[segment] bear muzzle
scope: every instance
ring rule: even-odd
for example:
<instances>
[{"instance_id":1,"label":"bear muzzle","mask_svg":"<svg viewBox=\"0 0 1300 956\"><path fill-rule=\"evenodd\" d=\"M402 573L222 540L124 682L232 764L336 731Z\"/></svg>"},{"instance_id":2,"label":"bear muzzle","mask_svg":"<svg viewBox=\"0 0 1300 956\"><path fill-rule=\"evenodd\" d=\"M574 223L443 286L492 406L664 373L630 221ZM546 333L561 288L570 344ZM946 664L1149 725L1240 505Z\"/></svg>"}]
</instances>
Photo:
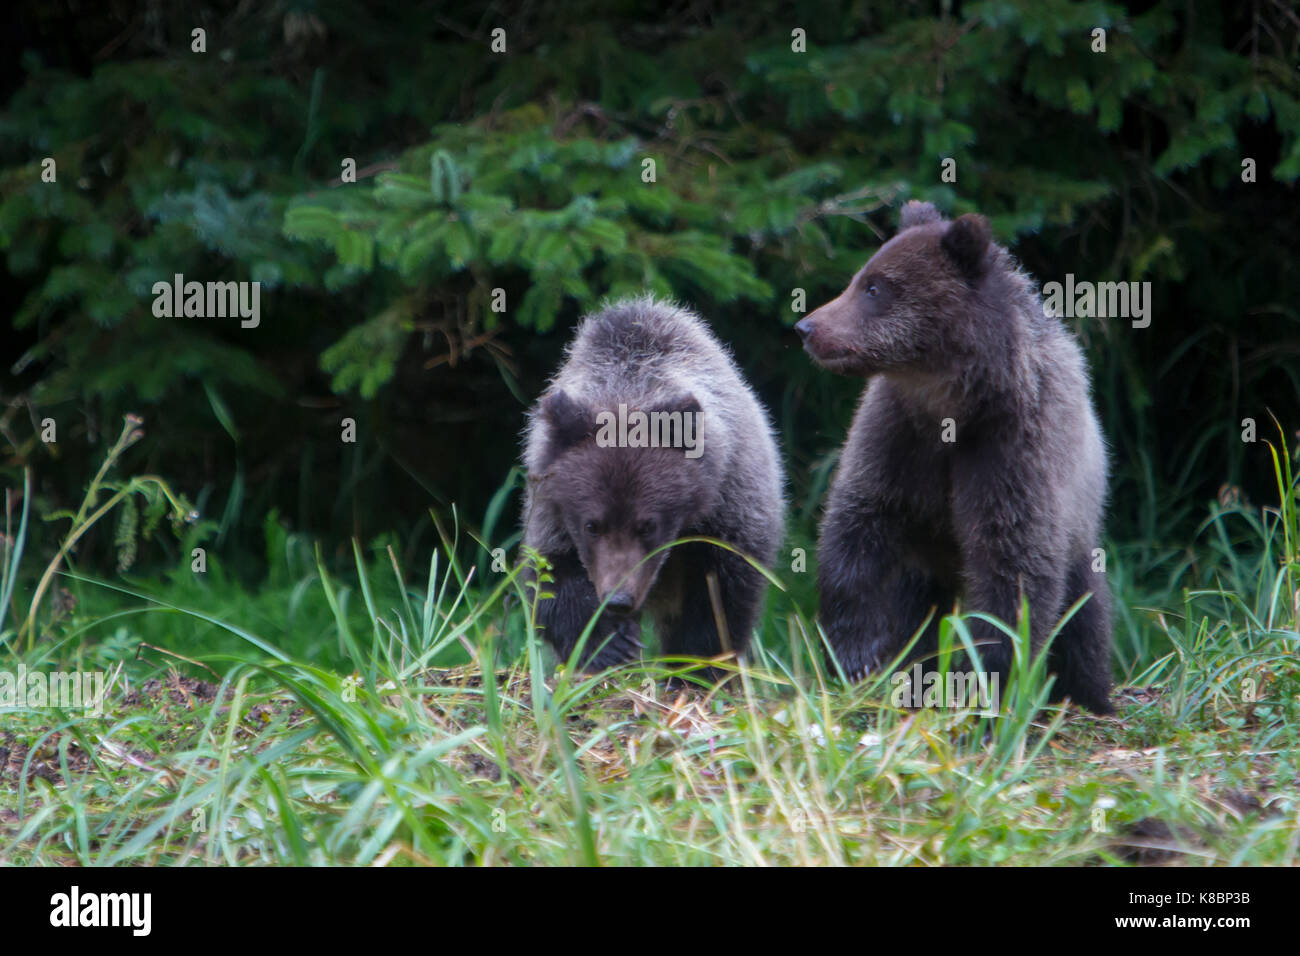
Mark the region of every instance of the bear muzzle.
<instances>
[{"instance_id":1,"label":"bear muzzle","mask_svg":"<svg viewBox=\"0 0 1300 956\"><path fill-rule=\"evenodd\" d=\"M646 561L647 550L634 544L618 542L603 543L594 550L589 572L599 600L606 602L605 611L619 615L630 615L639 611L654 584L662 559L651 558Z\"/></svg>"},{"instance_id":2,"label":"bear muzzle","mask_svg":"<svg viewBox=\"0 0 1300 956\"><path fill-rule=\"evenodd\" d=\"M610 595L607 599L606 610L619 615L629 615L636 609L634 596L630 590L622 589Z\"/></svg>"},{"instance_id":3,"label":"bear muzzle","mask_svg":"<svg viewBox=\"0 0 1300 956\"><path fill-rule=\"evenodd\" d=\"M798 322L794 327L802 340L804 349L816 362L833 371L839 371L839 365L851 362L857 351L853 346L838 340L837 334L845 323L843 317L828 309L835 303L829 303Z\"/></svg>"}]
</instances>

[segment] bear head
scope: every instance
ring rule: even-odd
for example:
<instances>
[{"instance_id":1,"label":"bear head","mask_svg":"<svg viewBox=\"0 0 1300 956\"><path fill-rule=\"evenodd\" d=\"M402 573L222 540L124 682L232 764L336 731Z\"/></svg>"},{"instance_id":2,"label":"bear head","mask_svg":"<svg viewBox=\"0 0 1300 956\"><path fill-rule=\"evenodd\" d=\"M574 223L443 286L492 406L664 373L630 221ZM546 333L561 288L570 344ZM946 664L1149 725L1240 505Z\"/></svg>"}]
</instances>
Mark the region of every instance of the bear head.
<instances>
[{"instance_id":1,"label":"bear head","mask_svg":"<svg viewBox=\"0 0 1300 956\"><path fill-rule=\"evenodd\" d=\"M975 309L968 307L991 269L993 246L988 222L978 214L966 214L951 222L943 219L933 205L911 200L902 211L899 232L875 253L839 296L795 324L807 352L827 370L864 377L879 372L933 367L958 350L954 347L964 331L959 324Z\"/></svg>"},{"instance_id":2,"label":"bear head","mask_svg":"<svg viewBox=\"0 0 1300 956\"><path fill-rule=\"evenodd\" d=\"M558 388L542 399L541 414L548 430L544 463L545 504L556 509L558 521L573 544L598 597L615 614L633 614L641 609L670 551L657 549L682 536L683 530L712 506L714 495L703 457L689 457L683 447L657 447L644 443L613 444L603 431L620 410L597 408ZM645 413L651 422L682 422L694 414L698 441L702 407L692 395L684 394L628 411Z\"/></svg>"}]
</instances>

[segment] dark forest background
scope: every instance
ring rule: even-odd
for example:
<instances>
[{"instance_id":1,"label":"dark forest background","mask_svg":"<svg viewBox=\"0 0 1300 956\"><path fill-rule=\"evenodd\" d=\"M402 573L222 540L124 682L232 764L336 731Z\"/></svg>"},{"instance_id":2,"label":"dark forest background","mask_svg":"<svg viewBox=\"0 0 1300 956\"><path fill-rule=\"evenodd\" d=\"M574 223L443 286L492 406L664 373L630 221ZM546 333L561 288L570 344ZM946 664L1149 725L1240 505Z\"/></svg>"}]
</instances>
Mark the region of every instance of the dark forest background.
<instances>
[{"instance_id":1,"label":"dark forest background","mask_svg":"<svg viewBox=\"0 0 1300 956\"><path fill-rule=\"evenodd\" d=\"M251 581L262 575L268 520L346 551L348 539L395 534L410 558L435 542L430 509L509 546L515 526L519 429L579 316L606 296L650 289L698 308L732 347L778 422L788 460L796 537L807 538L861 384L813 369L793 336L792 290L805 289L809 310L832 295L893 229L903 200L929 199L950 215L979 210L1037 280L1151 281L1151 327L1097 319L1072 322L1088 353L1114 468L1109 536L1142 551L1139 571L1177 561L1216 499L1269 502L1277 494L1266 440L1300 428L1300 281L1295 266L1300 166L1300 16L1289 2L981 2L368 3L323 1L275 3L22 3L10 9L0 70L0 307L7 316L0 362L0 469L12 489L30 467L40 513L74 506L129 412L143 417L145 433L119 467L160 474L194 501L203 518L187 534L206 537L226 568ZM153 316L151 286L178 273L188 280L259 280L262 322ZM79 546L80 567L112 569L123 530L95 527ZM184 544L164 537L140 545L138 567L176 565ZM58 531L39 524L28 547L50 553ZM341 418L357 419L358 442L340 443ZM42 419L57 421L57 444L40 441ZM1257 421L1259 442L1242 441L1242 419ZM940 181L943 159L956 159L957 182ZM357 182L339 181L346 158L356 160ZM57 182L42 182L44 158L56 160ZM655 159L657 182L642 182L643 159ZM494 29L505 29L506 52L491 52ZM193 29L206 31L206 53L192 51ZM506 312L489 308L496 288L506 290ZM806 53L792 50L793 30L806 30ZM1106 52L1092 52L1096 27L1105 29Z\"/></svg>"}]
</instances>

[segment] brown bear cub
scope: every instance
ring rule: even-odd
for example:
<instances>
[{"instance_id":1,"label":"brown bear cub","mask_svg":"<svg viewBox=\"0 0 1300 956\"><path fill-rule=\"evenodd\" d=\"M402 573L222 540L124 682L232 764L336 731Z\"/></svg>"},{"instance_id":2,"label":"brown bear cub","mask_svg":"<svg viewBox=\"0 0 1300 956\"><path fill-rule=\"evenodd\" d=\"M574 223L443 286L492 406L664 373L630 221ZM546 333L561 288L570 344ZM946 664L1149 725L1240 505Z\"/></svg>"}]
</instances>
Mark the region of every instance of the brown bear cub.
<instances>
[{"instance_id":1,"label":"brown bear cub","mask_svg":"<svg viewBox=\"0 0 1300 956\"><path fill-rule=\"evenodd\" d=\"M563 661L571 656L589 619L605 606L577 661L586 670L602 670L637 658L641 648L639 619L643 609L652 616L663 654L707 657L729 649L743 653L757 620L767 581L739 555L707 543L691 542L652 555L661 545L690 536L713 537L770 566L783 535L783 478L771 424L725 349L696 315L670 304L642 298L619 301L584 319L555 378L531 413L526 433L524 542L548 559L554 576L536 610L543 634Z\"/></svg>"},{"instance_id":2,"label":"brown bear cub","mask_svg":"<svg viewBox=\"0 0 1300 956\"><path fill-rule=\"evenodd\" d=\"M819 534L820 616L831 650L853 680L892 661L934 608L935 616L916 647L916 657L935 653L938 621L960 598L962 607L1015 623L1023 595L1029 606L1031 642L1038 649L1076 599L1091 594L1050 646L1049 669L1055 674L1054 699L1067 697L1097 713L1110 713L1110 593L1103 573L1093 571L1107 485L1106 449L1091 401L1085 360L1077 343L1057 318L1046 315L1036 290L1005 249L992 242L987 220L972 213L947 222L929 203L909 202L903 210L899 233L880 248L839 296L795 325L809 354L827 370L869 379L844 445ZM986 671L999 674L1004 689L1013 651L1006 635L983 620L969 620Z\"/></svg>"}]
</instances>

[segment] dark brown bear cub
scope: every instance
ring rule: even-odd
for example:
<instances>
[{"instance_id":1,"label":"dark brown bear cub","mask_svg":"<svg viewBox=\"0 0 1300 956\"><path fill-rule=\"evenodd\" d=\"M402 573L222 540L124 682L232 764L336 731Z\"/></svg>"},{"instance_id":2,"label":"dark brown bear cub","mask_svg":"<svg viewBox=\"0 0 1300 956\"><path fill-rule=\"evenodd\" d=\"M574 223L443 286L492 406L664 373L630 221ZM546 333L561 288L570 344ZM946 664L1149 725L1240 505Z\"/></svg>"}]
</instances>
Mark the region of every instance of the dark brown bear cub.
<instances>
[{"instance_id":1,"label":"dark brown bear cub","mask_svg":"<svg viewBox=\"0 0 1300 956\"><path fill-rule=\"evenodd\" d=\"M1084 355L1058 319L1046 315L1036 290L1005 249L993 243L985 218L967 214L949 223L930 204L907 203L898 234L882 246L839 296L795 325L810 356L830 371L869 378L839 462L819 535L820 617L830 645L845 672L855 679L890 662L934 609L935 617L916 648L918 657L935 652L938 620L960 598L962 610L986 612L1014 624L1023 596L1028 601L1032 645L1038 649L1076 599L1092 594L1053 640L1049 660L1056 700L1066 697L1098 713L1110 713L1110 593L1103 573L1094 571L1106 490L1106 451L1091 401ZM999 674L1004 689L1013 649L1005 634L985 621L968 621L987 671Z\"/></svg>"},{"instance_id":2,"label":"dark brown bear cub","mask_svg":"<svg viewBox=\"0 0 1300 956\"><path fill-rule=\"evenodd\" d=\"M583 320L558 373L530 416L526 442L525 542L549 560L554 578L538 607L538 625L561 659L570 658L587 624L604 601L604 609L581 653L579 664L592 671L614 666L639 656L642 609L652 615L663 654L712 657L726 650L744 651L757 618L767 583L740 555L708 543L690 542L652 555L659 547L680 538L698 536L720 540L769 566L783 535L783 481L771 424L726 351L696 315L672 305L645 298L620 301Z\"/></svg>"}]
</instances>

